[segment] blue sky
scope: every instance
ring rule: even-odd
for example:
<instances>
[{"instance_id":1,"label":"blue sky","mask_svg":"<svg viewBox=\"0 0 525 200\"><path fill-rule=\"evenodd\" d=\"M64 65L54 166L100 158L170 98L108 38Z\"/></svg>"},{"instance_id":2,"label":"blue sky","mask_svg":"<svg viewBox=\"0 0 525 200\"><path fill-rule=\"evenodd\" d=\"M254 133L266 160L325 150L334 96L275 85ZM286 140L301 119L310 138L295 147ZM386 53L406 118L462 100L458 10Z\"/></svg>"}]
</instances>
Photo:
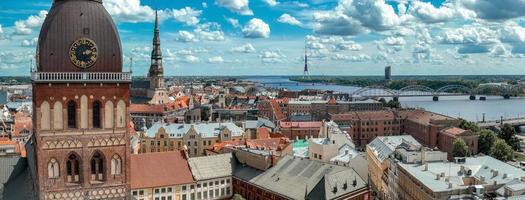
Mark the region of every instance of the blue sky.
<instances>
[{"instance_id":1,"label":"blue sky","mask_svg":"<svg viewBox=\"0 0 525 200\"><path fill-rule=\"evenodd\" d=\"M134 75L145 75L149 66L149 57L151 46L154 10L158 8L162 20L161 27L162 47L165 59L164 64L166 75L302 75L304 47L308 47L311 75L381 75L385 65L393 65L393 75L489 74L525 74L525 0L378 0L210 0L206 1L182 0L104 0L104 5L116 22L121 36L127 68L131 56L134 60ZM37 39L41 24L52 3L52 0L33 0L29 1L1 0L0 5L0 75L27 75L31 58L35 52Z\"/></svg>"}]
</instances>

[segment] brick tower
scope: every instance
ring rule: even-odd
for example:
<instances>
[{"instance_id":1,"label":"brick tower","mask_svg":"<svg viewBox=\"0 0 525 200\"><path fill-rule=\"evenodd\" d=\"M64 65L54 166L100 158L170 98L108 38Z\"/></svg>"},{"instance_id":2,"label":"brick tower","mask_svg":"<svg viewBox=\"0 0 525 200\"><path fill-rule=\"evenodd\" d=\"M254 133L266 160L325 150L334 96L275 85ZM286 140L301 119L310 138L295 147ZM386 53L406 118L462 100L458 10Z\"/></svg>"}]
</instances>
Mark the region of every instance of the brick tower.
<instances>
[{"instance_id":1,"label":"brick tower","mask_svg":"<svg viewBox=\"0 0 525 200\"><path fill-rule=\"evenodd\" d=\"M41 30L37 50L37 67L32 73L34 113L33 111L34 133L31 143L32 149L28 154L31 171L35 180L35 187L39 199L128 199L130 170L130 146L128 130L129 117L128 112L131 74L122 71L122 53L119 35L111 17L105 9L101 0L55 0Z\"/></svg>"}]
</instances>

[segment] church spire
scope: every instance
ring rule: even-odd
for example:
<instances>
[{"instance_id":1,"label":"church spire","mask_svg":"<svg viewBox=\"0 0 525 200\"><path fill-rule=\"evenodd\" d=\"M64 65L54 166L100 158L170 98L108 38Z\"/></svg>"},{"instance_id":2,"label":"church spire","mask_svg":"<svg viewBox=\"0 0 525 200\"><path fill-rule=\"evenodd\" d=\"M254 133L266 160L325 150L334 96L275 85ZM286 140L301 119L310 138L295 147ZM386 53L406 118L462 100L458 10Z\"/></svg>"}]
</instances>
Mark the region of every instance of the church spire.
<instances>
[{"instance_id":1,"label":"church spire","mask_svg":"<svg viewBox=\"0 0 525 200\"><path fill-rule=\"evenodd\" d=\"M162 51L161 50L160 31L158 21L158 12L156 9L155 14L154 36L153 41L153 48L151 56L151 65L149 70L150 86L152 88L159 88L163 87L163 85L162 81L157 79L164 77L163 76Z\"/></svg>"}]
</instances>

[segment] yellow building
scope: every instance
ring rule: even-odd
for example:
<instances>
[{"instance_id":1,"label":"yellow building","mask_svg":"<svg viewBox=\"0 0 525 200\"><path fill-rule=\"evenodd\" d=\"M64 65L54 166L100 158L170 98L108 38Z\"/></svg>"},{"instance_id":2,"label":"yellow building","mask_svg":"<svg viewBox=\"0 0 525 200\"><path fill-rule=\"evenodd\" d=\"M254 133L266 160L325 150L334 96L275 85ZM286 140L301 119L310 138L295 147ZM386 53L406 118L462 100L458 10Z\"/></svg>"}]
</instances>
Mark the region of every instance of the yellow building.
<instances>
[{"instance_id":1,"label":"yellow building","mask_svg":"<svg viewBox=\"0 0 525 200\"><path fill-rule=\"evenodd\" d=\"M224 141L234 141L244 139L244 130L231 122L221 123L206 123L184 124L166 124L158 122L142 134L141 139L140 153L161 152L187 149L188 155L191 157L206 155L205 150L211 147L216 143Z\"/></svg>"}]
</instances>

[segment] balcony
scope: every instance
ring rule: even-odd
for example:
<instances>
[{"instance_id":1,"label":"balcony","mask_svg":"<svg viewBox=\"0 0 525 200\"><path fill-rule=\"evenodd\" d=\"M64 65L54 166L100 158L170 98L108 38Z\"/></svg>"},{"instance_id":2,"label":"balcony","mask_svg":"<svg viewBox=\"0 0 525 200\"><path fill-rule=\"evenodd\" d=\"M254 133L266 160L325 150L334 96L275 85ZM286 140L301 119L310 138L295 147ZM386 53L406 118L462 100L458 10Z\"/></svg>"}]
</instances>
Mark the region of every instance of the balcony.
<instances>
[{"instance_id":1,"label":"balcony","mask_svg":"<svg viewBox=\"0 0 525 200\"><path fill-rule=\"evenodd\" d=\"M48 83L130 83L132 79L132 75L131 72L32 72L31 78L33 82Z\"/></svg>"}]
</instances>

